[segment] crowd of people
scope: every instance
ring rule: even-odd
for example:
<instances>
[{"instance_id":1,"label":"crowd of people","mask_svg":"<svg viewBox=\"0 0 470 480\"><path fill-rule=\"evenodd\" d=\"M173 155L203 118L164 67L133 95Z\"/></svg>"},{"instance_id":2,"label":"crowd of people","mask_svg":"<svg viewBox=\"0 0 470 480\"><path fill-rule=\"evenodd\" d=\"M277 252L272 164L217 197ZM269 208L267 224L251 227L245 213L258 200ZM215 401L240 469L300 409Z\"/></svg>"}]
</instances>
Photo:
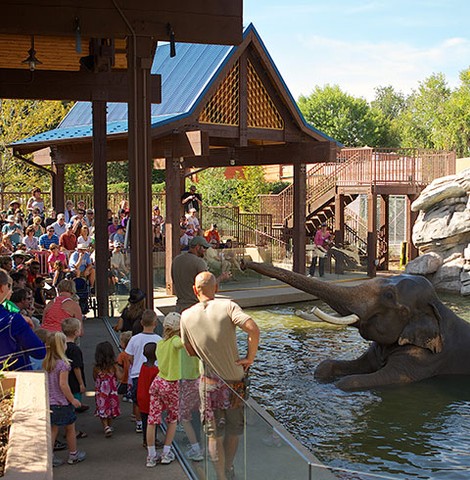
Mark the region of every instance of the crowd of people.
<instances>
[{"instance_id":1,"label":"crowd of people","mask_svg":"<svg viewBox=\"0 0 470 480\"><path fill-rule=\"evenodd\" d=\"M127 304L114 328L120 335L120 351L117 355L110 341L96 344L93 372L95 395L95 414L101 422L104 438L113 437L114 431L113 420L121 414L120 401L132 401L136 432L142 433L147 453L145 464L148 468L176 460L172 445L179 421L189 441L187 459L200 462L205 455L192 423L199 411L208 439L208 451L219 480L234 478L233 463L244 421L240 399L245 395L248 369L253 362L258 348L259 331L254 321L232 301L215 299L219 282L230 277L230 272L224 268L218 278L208 271L206 251L220 249L221 240L215 224L203 233L197 218L202 199L192 187L183 197L185 233L188 237L187 248L173 260L172 275L177 297L176 311L164 317L161 335L156 333L158 321L155 312L146 308L146 294L137 288L130 290ZM23 224L16 223L21 216L19 202L13 203L2 227L2 246L11 243L11 251L0 256L0 367L16 370L45 370L48 378L53 451L68 448L67 463L73 465L86 459L86 453L77 449L77 438L87 437L86 433L76 428L77 414L88 409L81 401L86 388L83 354L80 349L80 339L84 334L83 315L73 277L83 278L94 285L94 264L92 256L94 224L92 211L80 201L77 209L68 201L64 212L46 219L40 189L35 189L27 206L29 213ZM117 217L108 212L111 255L111 276L126 277L129 270L122 256L129 213L125 204ZM155 235L163 244L164 220L156 207L152 219ZM235 328L241 328L248 336L246 356L239 355ZM165 416L167 427L164 443L157 442L157 428ZM47 251L47 273L41 276L38 256ZM66 463L54 453L53 467ZM58 435L63 428L66 442L60 442Z\"/></svg>"}]
</instances>

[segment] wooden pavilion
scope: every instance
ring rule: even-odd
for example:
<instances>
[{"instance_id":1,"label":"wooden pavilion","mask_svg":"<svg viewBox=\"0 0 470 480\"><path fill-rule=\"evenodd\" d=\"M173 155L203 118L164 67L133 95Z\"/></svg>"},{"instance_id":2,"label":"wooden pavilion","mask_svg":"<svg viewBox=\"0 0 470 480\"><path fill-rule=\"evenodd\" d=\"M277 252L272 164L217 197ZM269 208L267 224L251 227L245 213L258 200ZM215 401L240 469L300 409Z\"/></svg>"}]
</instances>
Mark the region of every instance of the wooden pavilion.
<instances>
[{"instance_id":1,"label":"wooden pavilion","mask_svg":"<svg viewBox=\"0 0 470 480\"><path fill-rule=\"evenodd\" d=\"M59 210L64 201L64 164L94 161L95 188L101 192L94 202L97 213L102 208L101 219L106 211L106 180L105 161L129 160L130 203L132 224L131 249L132 283L150 294L153 289L151 256L152 252L150 183L152 160L164 161L166 172L166 274L167 291L172 291L170 268L172 259L179 251L179 221L185 174L189 169L231 166L281 164L292 165L294 174L294 269L302 272L305 266L305 208L306 164L336 161L338 145L335 141L306 123L254 27L250 25L244 32L242 42L236 47L192 43L160 46L156 51L151 72L161 74L162 98L158 105L153 97L151 109L144 115L151 125L138 153L137 145L132 146L139 133L129 103L129 125L127 121L127 105L108 102L106 118L106 101L100 100L99 114L95 102L78 102L57 129L18 142L13 146L15 154L20 157L47 149L46 161L54 171L53 203ZM151 60L146 55L147 84L143 79L138 92L150 100L149 84ZM98 301L106 278L106 268L97 264L98 276L105 277L98 286ZM102 237L97 237L97 256L108 247ZM44 162L44 155L36 156L35 162ZM99 134L100 142L94 137Z\"/></svg>"}]
</instances>

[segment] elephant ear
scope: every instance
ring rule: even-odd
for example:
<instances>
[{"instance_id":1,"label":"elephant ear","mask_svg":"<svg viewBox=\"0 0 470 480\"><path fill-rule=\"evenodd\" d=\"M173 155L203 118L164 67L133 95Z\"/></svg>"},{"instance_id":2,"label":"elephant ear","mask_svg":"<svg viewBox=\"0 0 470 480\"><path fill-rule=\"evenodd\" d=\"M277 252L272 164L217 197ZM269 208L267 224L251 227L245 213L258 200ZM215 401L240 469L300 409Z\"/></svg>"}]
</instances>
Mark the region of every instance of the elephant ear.
<instances>
[{"instance_id":1,"label":"elephant ear","mask_svg":"<svg viewBox=\"0 0 470 480\"><path fill-rule=\"evenodd\" d=\"M441 318L436 304L427 304L424 308L417 311L410 319L410 320L403 330L398 341L399 345L404 345L409 344L418 346L429 350L434 353L442 352L443 342L440 330L440 324Z\"/></svg>"}]
</instances>

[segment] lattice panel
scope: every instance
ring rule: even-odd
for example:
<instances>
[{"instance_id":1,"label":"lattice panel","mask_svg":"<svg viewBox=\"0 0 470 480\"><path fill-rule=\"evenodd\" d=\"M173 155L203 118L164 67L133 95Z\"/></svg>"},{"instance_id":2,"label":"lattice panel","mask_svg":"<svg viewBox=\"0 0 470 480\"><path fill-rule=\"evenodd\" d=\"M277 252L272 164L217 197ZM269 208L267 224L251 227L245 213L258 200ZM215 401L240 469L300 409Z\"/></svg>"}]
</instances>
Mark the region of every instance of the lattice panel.
<instances>
[{"instance_id":1,"label":"lattice panel","mask_svg":"<svg viewBox=\"0 0 470 480\"><path fill-rule=\"evenodd\" d=\"M250 61L248 61L247 90L248 117L247 122L247 127L275 129L280 130L284 129L284 122L282 118L271 99L263 84Z\"/></svg>"},{"instance_id":2,"label":"lattice panel","mask_svg":"<svg viewBox=\"0 0 470 480\"><path fill-rule=\"evenodd\" d=\"M199 122L204 123L224 125L235 126L239 126L239 65L238 61L227 75L219 88L208 103L202 112L199 118Z\"/></svg>"}]
</instances>

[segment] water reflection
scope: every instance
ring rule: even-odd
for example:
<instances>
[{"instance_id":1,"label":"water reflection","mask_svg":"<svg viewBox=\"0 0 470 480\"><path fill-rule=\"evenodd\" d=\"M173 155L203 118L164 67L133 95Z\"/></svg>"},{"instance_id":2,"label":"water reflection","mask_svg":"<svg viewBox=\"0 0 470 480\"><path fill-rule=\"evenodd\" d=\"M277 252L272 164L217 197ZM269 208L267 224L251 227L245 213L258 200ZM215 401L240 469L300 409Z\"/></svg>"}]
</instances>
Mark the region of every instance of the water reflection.
<instances>
[{"instance_id":1,"label":"water reflection","mask_svg":"<svg viewBox=\"0 0 470 480\"><path fill-rule=\"evenodd\" d=\"M376 474L386 478L453 479L467 478L470 465L470 446L468 442L470 431L470 383L467 376L432 379L411 385L360 392L342 392L332 384L319 384L312 378L316 366L327 357L349 359L358 357L368 346L355 329L307 322L292 315L297 305L274 307L268 310L250 310L262 329L259 358L253 369L252 393L255 398L262 404L292 433L328 465L359 473L337 473L342 478L370 479ZM445 296L444 302L466 320L470 322L470 313L467 306L468 298Z\"/></svg>"}]
</instances>

